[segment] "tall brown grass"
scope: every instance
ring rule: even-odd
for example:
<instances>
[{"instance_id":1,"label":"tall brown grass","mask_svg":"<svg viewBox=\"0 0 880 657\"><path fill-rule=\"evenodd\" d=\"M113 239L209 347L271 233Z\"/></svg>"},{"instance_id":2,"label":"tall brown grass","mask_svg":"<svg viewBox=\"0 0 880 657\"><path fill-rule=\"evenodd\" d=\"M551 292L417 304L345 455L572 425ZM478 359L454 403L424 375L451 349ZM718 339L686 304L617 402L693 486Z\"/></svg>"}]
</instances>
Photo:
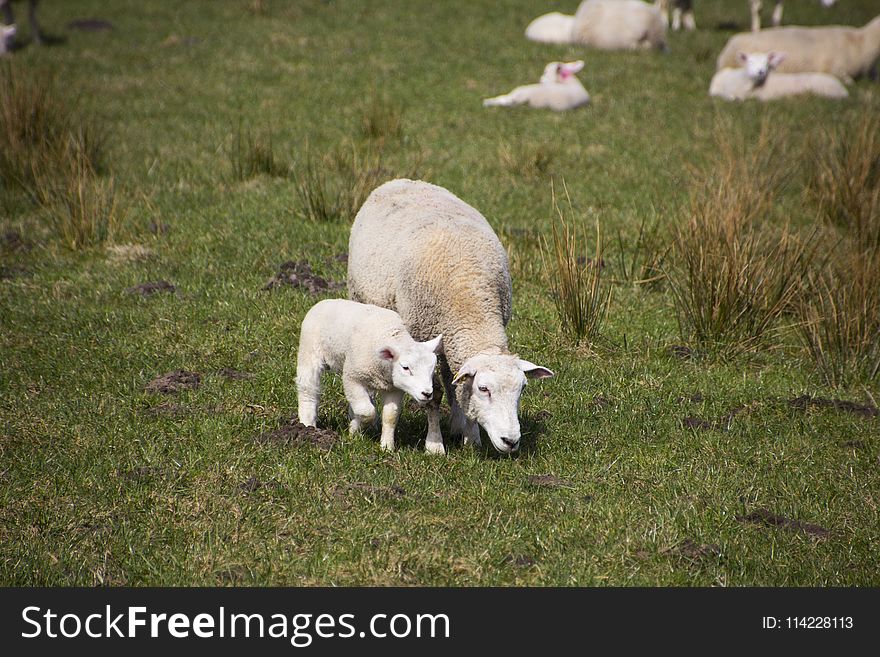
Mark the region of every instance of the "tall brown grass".
<instances>
[{"instance_id":1,"label":"tall brown grass","mask_svg":"<svg viewBox=\"0 0 880 657\"><path fill-rule=\"evenodd\" d=\"M392 142L400 142L404 136L404 109L401 104L378 92L374 91L365 105L361 114L361 130L364 137L380 148Z\"/></svg>"},{"instance_id":2,"label":"tall brown grass","mask_svg":"<svg viewBox=\"0 0 880 657\"><path fill-rule=\"evenodd\" d=\"M273 177L283 177L289 174L289 166L278 158L275 152L272 132L268 129L256 132L244 125L240 118L232 146L228 149L227 154L233 180L240 182L246 181L259 175L265 175Z\"/></svg>"},{"instance_id":3,"label":"tall brown grass","mask_svg":"<svg viewBox=\"0 0 880 657\"><path fill-rule=\"evenodd\" d=\"M563 332L576 344L585 344L591 348L599 337L602 326L607 316L612 296L612 287L604 273L603 247L598 221L596 227L596 235L591 254L583 223L577 220L567 189L564 188L567 209L561 208L554 189L552 195L553 218L552 227L552 245L544 239L541 253L543 266Z\"/></svg>"}]
</instances>

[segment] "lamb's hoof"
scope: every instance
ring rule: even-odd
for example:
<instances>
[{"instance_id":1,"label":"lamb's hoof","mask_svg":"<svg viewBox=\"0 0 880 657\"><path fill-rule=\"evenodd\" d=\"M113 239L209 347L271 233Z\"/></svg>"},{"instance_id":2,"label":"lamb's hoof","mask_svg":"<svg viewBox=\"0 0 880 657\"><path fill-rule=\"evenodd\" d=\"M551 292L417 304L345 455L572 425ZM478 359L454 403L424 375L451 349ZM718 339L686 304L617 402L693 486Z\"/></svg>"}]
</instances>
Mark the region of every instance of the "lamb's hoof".
<instances>
[{"instance_id":1,"label":"lamb's hoof","mask_svg":"<svg viewBox=\"0 0 880 657\"><path fill-rule=\"evenodd\" d=\"M380 447L383 451L390 452L394 452L395 448L395 445L393 441L386 442L385 440L380 443Z\"/></svg>"},{"instance_id":2,"label":"lamb's hoof","mask_svg":"<svg viewBox=\"0 0 880 657\"><path fill-rule=\"evenodd\" d=\"M446 451L444 446L442 442L426 442L425 447L425 452L430 454L434 454L445 455Z\"/></svg>"}]
</instances>

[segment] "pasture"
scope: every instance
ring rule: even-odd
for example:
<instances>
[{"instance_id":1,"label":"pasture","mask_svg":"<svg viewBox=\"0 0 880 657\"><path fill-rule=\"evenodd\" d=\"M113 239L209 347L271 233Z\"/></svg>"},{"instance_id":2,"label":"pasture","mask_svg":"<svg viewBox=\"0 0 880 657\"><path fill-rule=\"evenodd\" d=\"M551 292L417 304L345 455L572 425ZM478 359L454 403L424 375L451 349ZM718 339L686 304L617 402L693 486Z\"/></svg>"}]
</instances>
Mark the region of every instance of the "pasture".
<instances>
[{"instance_id":1,"label":"pasture","mask_svg":"<svg viewBox=\"0 0 880 657\"><path fill-rule=\"evenodd\" d=\"M13 82L50 89L49 110L61 108L90 129L90 163L63 179L38 162L30 185L13 180L6 165L0 199L0 580L5 585L878 585L880 533L880 379L876 368L848 355L838 332L811 342L806 327L872 271L821 278L847 244L863 239L831 217L837 186L821 191L819 165L833 156L827 131L840 130L842 143L868 143L880 116L880 85L858 80L845 101L800 98L772 103L724 103L707 95L716 57L733 30L749 26L747 0L697 0L695 33L669 33L670 52L603 52L526 42L526 23L545 11L576 8L534 0L437 2L280 0L45 2L40 5L41 25L56 42L43 48L27 45L1 63L5 94ZM295 362L300 320L317 299L344 295L349 222L370 188L397 176L418 177L447 188L484 214L509 252L514 292L511 349L555 371L555 378L531 382L522 398L523 449L512 458L452 443L445 458L424 454L425 414L410 404L402 415L394 454L380 452L377 433L351 437L339 379L326 375L318 436L285 424L296 413ZM698 231L706 217L734 215L744 207L759 245L799 244L779 284L787 290L761 330L729 331L736 318L713 315L719 330L688 319L701 313L699 241L726 238ZM552 290L566 264L553 256L554 194L569 227L581 232L578 266L612 294L604 321L583 341L563 329ZM537 80L546 62L580 60L591 105L569 113L481 107L481 100ZM788 0L785 24L865 24L878 10L874 0L841 0L833 8ZM775 246L743 252L769 268L787 260ZM880 204L863 201L865 232L878 231ZM177 392L150 381L180 369ZM862 308L877 308L877 286L864 285ZM24 5L18 3L19 36L28 42ZM96 217L105 219L98 228L75 229ZM865 186L880 186L875 164ZM713 185L732 193L712 199Z\"/></svg>"}]
</instances>

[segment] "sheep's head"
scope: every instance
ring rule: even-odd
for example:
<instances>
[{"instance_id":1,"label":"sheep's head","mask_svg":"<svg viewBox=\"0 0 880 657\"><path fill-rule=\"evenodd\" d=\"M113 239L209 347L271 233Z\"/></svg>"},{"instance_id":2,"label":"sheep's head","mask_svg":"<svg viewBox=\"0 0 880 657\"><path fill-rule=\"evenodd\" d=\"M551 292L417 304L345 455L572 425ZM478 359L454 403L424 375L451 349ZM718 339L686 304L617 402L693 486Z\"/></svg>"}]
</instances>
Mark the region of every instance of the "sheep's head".
<instances>
[{"instance_id":1,"label":"sheep's head","mask_svg":"<svg viewBox=\"0 0 880 657\"><path fill-rule=\"evenodd\" d=\"M545 68L540 80L542 84L553 83L565 83L574 77L576 73L583 69L584 62L580 60L572 62L550 62Z\"/></svg>"},{"instance_id":2,"label":"sheep's head","mask_svg":"<svg viewBox=\"0 0 880 657\"><path fill-rule=\"evenodd\" d=\"M391 364L391 376L394 387L408 394L419 404L425 404L433 399L433 377L437 361L437 355L441 350L442 334L426 342L416 342L410 338L397 341L382 348L379 352L379 357Z\"/></svg>"},{"instance_id":3,"label":"sheep's head","mask_svg":"<svg viewBox=\"0 0 880 657\"><path fill-rule=\"evenodd\" d=\"M544 378L554 376L552 371L512 355L490 354L479 354L465 361L452 383L460 388L458 398L466 417L482 426L496 450L502 453L511 453L519 448L521 434L518 414L520 397L527 378Z\"/></svg>"},{"instance_id":4,"label":"sheep's head","mask_svg":"<svg viewBox=\"0 0 880 657\"><path fill-rule=\"evenodd\" d=\"M775 69L785 58L785 54L776 52L764 53L741 53L738 54L738 59L755 86L760 86L765 82L771 70Z\"/></svg>"}]
</instances>

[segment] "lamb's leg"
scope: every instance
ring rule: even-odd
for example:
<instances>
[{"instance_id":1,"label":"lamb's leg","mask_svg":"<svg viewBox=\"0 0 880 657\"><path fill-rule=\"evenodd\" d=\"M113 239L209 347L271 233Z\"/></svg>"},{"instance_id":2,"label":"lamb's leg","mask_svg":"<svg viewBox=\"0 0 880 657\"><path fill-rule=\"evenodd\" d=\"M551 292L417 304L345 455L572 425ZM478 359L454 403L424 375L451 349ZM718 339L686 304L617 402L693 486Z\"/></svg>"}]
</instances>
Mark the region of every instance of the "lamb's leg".
<instances>
[{"instance_id":1,"label":"lamb's leg","mask_svg":"<svg viewBox=\"0 0 880 657\"><path fill-rule=\"evenodd\" d=\"M308 357L301 352L297 364L298 414L300 422L307 426L316 426L316 422L320 397L321 374L323 369L322 363L317 359Z\"/></svg>"},{"instance_id":2,"label":"lamb's leg","mask_svg":"<svg viewBox=\"0 0 880 657\"><path fill-rule=\"evenodd\" d=\"M33 41L39 45L43 45L45 42L42 32L37 21L36 13L38 0L30 0L29 5L29 21L31 29Z\"/></svg>"},{"instance_id":3,"label":"lamb's leg","mask_svg":"<svg viewBox=\"0 0 880 657\"><path fill-rule=\"evenodd\" d=\"M696 24L693 9L693 4L692 0L678 0L682 13L683 25L687 31L692 31L696 29Z\"/></svg>"},{"instance_id":4,"label":"lamb's leg","mask_svg":"<svg viewBox=\"0 0 880 657\"><path fill-rule=\"evenodd\" d=\"M14 13L13 13L10 0L0 0L0 10L3 16L4 24L11 25L15 23Z\"/></svg>"},{"instance_id":5,"label":"lamb's leg","mask_svg":"<svg viewBox=\"0 0 880 657\"><path fill-rule=\"evenodd\" d=\"M463 443L466 445L470 444L477 448L481 447L480 429L479 424L475 421L467 419L466 424Z\"/></svg>"},{"instance_id":6,"label":"lamb's leg","mask_svg":"<svg viewBox=\"0 0 880 657\"><path fill-rule=\"evenodd\" d=\"M395 445L395 430L403 400L403 392L393 389L382 394L382 411L381 415L382 419L381 436L381 449L388 451L394 451Z\"/></svg>"},{"instance_id":7,"label":"lamb's leg","mask_svg":"<svg viewBox=\"0 0 880 657\"><path fill-rule=\"evenodd\" d=\"M754 32L760 31L761 25L760 12L762 8L762 0L750 0L751 18L751 30Z\"/></svg>"},{"instance_id":8,"label":"lamb's leg","mask_svg":"<svg viewBox=\"0 0 880 657\"><path fill-rule=\"evenodd\" d=\"M673 8L672 15L672 21L671 26L673 31L677 31L681 29L682 9L677 5Z\"/></svg>"},{"instance_id":9,"label":"lamb's leg","mask_svg":"<svg viewBox=\"0 0 880 657\"><path fill-rule=\"evenodd\" d=\"M358 383L343 376L343 387L346 398L349 403L349 410L351 419L349 427L350 433L359 433L365 427L372 423L376 416L375 408L370 398L368 390Z\"/></svg>"},{"instance_id":10,"label":"lamb's leg","mask_svg":"<svg viewBox=\"0 0 880 657\"><path fill-rule=\"evenodd\" d=\"M443 394L443 389L436 375L432 379L433 385L433 393L432 401L428 404L427 408L428 430L426 438L425 449L426 453L441 454L445 454L442 435L440 428L440 410ZM454 399L450 397L450 404ZM440 362L445 364L445 360Z\"/></svg>"},{"instance_id":11,"label":"lamb's leg","mask_svg":"<svg viewBox=\"0 0 880 657\"><path fill-rule=\"evenodd\" d=\"M783 4L783 0L776 0L776 1L772 16L772 22L775 27L780 26L782 21L784 5Z\"/></svg>"}]
</instances>

